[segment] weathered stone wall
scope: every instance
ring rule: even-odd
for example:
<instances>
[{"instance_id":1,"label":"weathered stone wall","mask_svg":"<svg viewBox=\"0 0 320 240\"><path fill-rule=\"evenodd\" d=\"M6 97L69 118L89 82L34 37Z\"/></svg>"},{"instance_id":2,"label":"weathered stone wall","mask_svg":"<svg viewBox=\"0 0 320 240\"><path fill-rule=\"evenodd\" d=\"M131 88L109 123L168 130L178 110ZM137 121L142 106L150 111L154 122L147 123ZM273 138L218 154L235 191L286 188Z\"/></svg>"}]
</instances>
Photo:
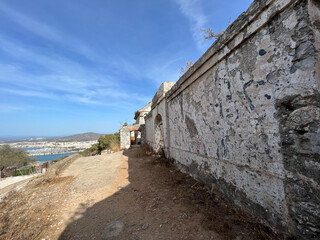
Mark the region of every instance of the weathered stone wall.
<instances>
[{"instance_id":1,"label":"weathered stone wall","mask_svg":"<svg viewBox=\"0 0 320 240\"><path fill-rule=\"evenodd\" d=\"M242 14L193 66L163 97L158 96L159 89L153 101L152 110L146 118L146 139L149 144L154 145L155 118L160 113L163 121L164 148L167 157L173 158L182 169L198 179L221 190L228 198L262 219L276 229L294 234L301 238L319 237L320 229L320 100L319 92L320 80L320 63L319 59L320 39L319 0L256 0L246 12Z\"/></svg>"},{"instance_id":2,"label":"weathered stone wall","mask_svg":"<svg viewBox=\"0 0 320 240\"><path fill-rule=\"evenodd\" d=\"M162 83L154 97L152 101L151 109L152 109L149 114L145 117L146 124L146 143L147 143L151 146L155 147L157 144L155 139L157 136L157 134L155 134L156 124L156 119L160 114L162 121L163 127L163 131L160 133L162 134L165 141L165 146L164 150L167 155L168 153L168 148L165 147L168 146L170 137L169 129L170 129L168 120L169 118L167 111L168 111L167 106L167 102L165 96L166 93L171 89L174 84L173 82L165 82L163 83Z\"/></svg>"},{"instance_id":3,"label":"weathered stone wall","mask_svg":"<svg viewBox=\"0 0 320 240\"><path fill-rule=\"evenodd\" d=\"M276 106L277 114L280 124L280 134L282 146L283 163L287 174L284 182L289 212L297 231L299 238L304 238L309 239L317 237L320 238L320 95L319 91L320 81L320 61L319 57L320 45L320 1L303 1L295 5L295 11L289 15L290 25L293 25L291 40L295 45L290 50L292 63L289 82L285 87L293 89L283 97L277 99Z\"/></svg>"},{"instance_id":4,"label":"weathered stone wall","mask_svg":"<svg viewBox=\"0 0 320 240\"><path fill-rule=\"evenodd\" d=\"M141 124L140 127L141 137L141 141L140 139L141 144L145 144L146 135L145 124Z\"/></svg>"},{"instance_id":5,"label":"weathered stone wall","mask_svg":"<svg viewBox=\"0 0 320 240\"><path fill-rule=\"evenodd\" d=\"M130 134L129 126L121 126L120 129L120 149L129 149L131 145Z\"/></svg>"},{"instance_id":6,"label":"weathered stone wall","mask_svg":"<svg viewBox=\"0 0 320 240\"><path fill-rule=\"evenodd\" d=\"M154 118L151 111L145 118L145 141L148 145L153 146L154 144Z\"/></svg>"}]
</instances>

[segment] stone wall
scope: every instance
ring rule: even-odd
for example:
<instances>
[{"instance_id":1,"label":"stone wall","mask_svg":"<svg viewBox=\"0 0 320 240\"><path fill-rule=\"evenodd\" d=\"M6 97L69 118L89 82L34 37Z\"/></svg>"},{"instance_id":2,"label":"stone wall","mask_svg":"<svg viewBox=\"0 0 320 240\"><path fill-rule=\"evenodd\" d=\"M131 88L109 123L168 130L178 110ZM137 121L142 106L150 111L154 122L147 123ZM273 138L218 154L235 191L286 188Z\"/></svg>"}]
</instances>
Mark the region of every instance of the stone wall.
<instances>
[{"instance_id":1,"label":"stone wall","mask_svg":"<svg viewBox=\"0 0 320 240\"><path fill-rule=\"evenodd\" d=\"M173 158L182 169L207 184L219 189L231 200L260 218L275 229L307 239L320 235L320 94L320 63L319 59L320 43L320 3L316 0L256 0L226 31L170 90L166 88L161 96L162 85L153 99L151 112L146 116L146 142L155 147L156 117L160 115L163 123L164 150L167 157Z\"/></svg>"},{"instance_id":2,"label":"stone wall","mask_svg":"<svg viewBox=\"0 0 320 240\"><path fill-rule=\"evenodd\" d=\"M290 18L291 24L295 26L292 36L295 45L292 54L292 65L290 74L298 78L288 80L295 81L295 85L287 84L287 87L293 88L296 84L300 89L291 91L281 98L277 99L276 106L277 114L280 125L280 133L282 150L283 162L286 173L286 177L284 183L286 194L286 198L290 215L297 229L300 238L310 239L316 235L320 238L320 96L319 92L320 88L320 63L319 59L320 43L320 1L309 1L309 4L303 1L296 5L296 20L292 17Z\"/></svg>"},{"instance_id":3,"label":"stone wall","mask_svg":"<svg viewBox=\"0 0 320 240\"><path fill-rule=\"evenodd\" d=\"M130 126L121 126L120 129L120 149L129 149L131 145L130 132Z\"/></svg>"},{"instance_id":4,"label":"stone wall","mask_svg":"<svg viewBox=\"0 0 320 240\"><path fill-rule=\"evenodd\" d=\"M167 111L168 111L167 106L167 101L165 97L165 94L171 89L174 84L173 82L165 82L163 83L162 83L154 97L152 101L151 109L152 109L149 113L145 118L146 124L145 122L146 134L146 141L149 145L153 146L154 150L157 143L155 142L155 138L157 134L155 134L155 130L157 129L156 122L156 118L160 115L162 120L163 128L167 131L162 131L161 133L163 138L164 138L166 143L165 146L168 146L170 137L169 129L170 129L168 120L169 118ZM166 153L168 150L166 147L165 149Z\"/></svg>"}]
</instances>

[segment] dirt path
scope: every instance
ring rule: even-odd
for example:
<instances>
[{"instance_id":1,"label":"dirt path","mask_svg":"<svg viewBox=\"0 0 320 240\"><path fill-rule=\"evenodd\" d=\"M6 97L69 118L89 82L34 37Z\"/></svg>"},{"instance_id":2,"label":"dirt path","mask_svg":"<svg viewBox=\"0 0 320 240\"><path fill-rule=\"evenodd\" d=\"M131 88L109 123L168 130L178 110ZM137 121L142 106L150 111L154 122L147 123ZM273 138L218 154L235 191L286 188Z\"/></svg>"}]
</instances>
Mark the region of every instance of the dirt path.
<instances>
[{"instance_id":1,"label":"dirt path","mask_svg":"<svg viewBox=\"0 0 320 240\"><path fill-rule=\"evenodd\" d=\"M17 183L36 176L39 174L31 174L33 175L28 175L12 177L8 177L4 179L1 179L0 182L0 191L5 188L9 187L10 185L15 184Z\"/></svg>"},{"instance_id":2,"label":"dirt path","mask_svg":"<svg viewBox=\"0 0 320 240\"><path fill-rule=\"evenodd\" d=\"M181 200L178 193L172 192L162 183L166 183L168 179L164 179L162 175L158 180L159 174L170 170L164 166L152 164L153 157L139 158L134 157L136 149L125 152L122 156L122 161L121 165L118 169L116 175L114 171L118 165L117 159L122 155L118 153L110 155L111 164L106 171L102 170L103 174L98 173L94 170L84 176L83 171L86 159L80 159L70 166L63 176L77 176L71 185L80 195L76 197L78 206L80 198L82 204L76 213L68 205L69 211L65 210L66 213L65 218L70 218L70 214L75 213L61 235L59 239L108 239L113 237L115 239L220 239L219 235L212 231L203 229L199 223L202 216L193 209L189 210L187 205L181 204ZM95 157L91 160L97 160L97 167L101 166L100 157ZM109 183L104 185L105 181ZM79 197L85 193L85 196Z\"/></svg>"},{"instance_id":3,"label":"dirt path","mask_svg":"<svg viewBox=\"0 0 320 240\"><path fill-rule=\"evenodd\" d=\"M61 176L66 177L71 176L76 177L72 183L72 187L75 191L80 193L87 192L93 193L102 188L109 186L113 184L117 176L117 171L122 162L122 152L119 152L111 154L104 154L91 157L83 157L77 160L73 163L63 172Z\"/></svg>"},{"instance_id":4,"label":"dirt path","mask_svg":"<svg viewBox=\"0 0 320 240\"><path fill-rule=\"evenodd\" d=\"M11 183L4 187L0 189L0 202L8 195L13 191L17 191L24 187L31 179L32 178L27 178L19 181L17 181L13 183Z\"/></svg>"},{"instance_id":5,"label":"dirt path","mask_svg":"<svg viewBox=\"0 0 320 240\"><path fill-rule=\"evenodd\" d=\"M181 173L162 159L156 160L153 156L136 157L140 149L133 149L128 151L76 159L60 176L49 181L27 186L25 191L14 197L1 206L3 211L0 215L0 219L5 219L0 225L4 229L0 234L0 239L138 239L218 239L269 239L276 238L272 232L238 209L228 204L216 194L209 194L201 185L191 178ZM17 221L16 215L20 216Z\"/></svg>"},{"instance_id":6,"label":"dirt path","mask_svg":"<svg viewBox=\"0 0 320 240\"><path fill-rule=\"evenodd\" d=\"M121 151L116 153L110 154L104 153L104 154L91 157L83 157L78 159L69 166L61 175L62 178L72 178L73 180L70 185L69 188L70 193L64 201L65 203L60 208L60 224L55 234L48 235L48 239L57 239L61 234L61 230L65 229L77 219L81 218L85 212L86 209L90 207L117 192L119 187L128 184L127 175L127 163L123 159L123 155ZM78 229L82 239L87 239L87 233L83 232L83 229ZM117 178L121 180L118 184L117 182Z\"/></svg>"}]
</instances>

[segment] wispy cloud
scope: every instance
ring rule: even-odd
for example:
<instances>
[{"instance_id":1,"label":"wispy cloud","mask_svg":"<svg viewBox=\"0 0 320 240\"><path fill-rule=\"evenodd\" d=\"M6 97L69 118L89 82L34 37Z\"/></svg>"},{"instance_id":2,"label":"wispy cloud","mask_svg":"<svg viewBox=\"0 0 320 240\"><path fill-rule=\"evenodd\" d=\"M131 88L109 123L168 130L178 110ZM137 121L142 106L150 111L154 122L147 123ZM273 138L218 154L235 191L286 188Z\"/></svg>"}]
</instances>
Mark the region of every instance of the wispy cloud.
<instances>
[{"instance_id":1,"label":"wispy cloud","mask_svg":"<svg viewBox=\"0 0 320 240\"><path fill-rule=\"evenodd\" d=\"M16 11L2 3L0 5L0 11L7 15L8 16L14 21L31 32L45 38L57 41L61 41L61 39L60 35L45 24L34 20L34 19L28 17Z\"/></svg>"},{"instance_id":2,"label":"wispy cloud","mask_svg":"<svg viewBox=\"0 0 320 240\"><path fill-rule=\"evenodd\" d=\"M16 95L30 97L38 97L43 98L54 99L58 97L52 94L42 92L38 91L26 90L18 89L0 88L0 91Z\"/></svg>"},{"instance_id":3,"label":"wispy cloud","mask_svg":"<svg viewBox=\"0 0 320 240\"><path fill-rule=\"evenodd\" d=\"M85 44L78 39L69 35L66 33L56 29L48 25L43 22L39 21L21 13L9 7L3 3L0 3L0 11L6 15L14 22L22 27L26 30L40 37L60 44L65 45L70 49L90 59L97 59L98 57L96 53Z\"/></svg>"},{"instance_id":4,"label":"wispy cloud","mask_svg":"<svg viewBox=\"0 0 320 240\"><path fill-rule=\"evenodd\" d=\"M208 46L208 44L205 40L202 35L203 35L200 29L204 29L207 24L207 18L204 13L201 7L201 0L175 0L179 5L180 10L188 19L190 23L190 30L192 34L193 38L196 43L198 49L202 51L206 50Z\"/></svg>"},{"instance_id":5,"label":"wispy cloud","mask_svg":"<svg viewBox=\"0 0 320 240\"><path fill-rule=\"evenodd\" d=\"M181 58L175 58L168 61L161 61L167 63L163 64L153 64L153 66L148 67L148 69L145 74L149 78L158 86L163 82L175 82L179 79L180 75L179 70L180 72L180 69L178 63Z\"/></svg>"},{"instance_id":6,"label":"wispy cloud","mask_svg":"<svg viewBox=\"0 0 320 240\"><path fill-rule=\"evenodd\" d=\"M138 79L142 77L143 74L142 73L136 65L128 60L121 57L117 57L108 61L109 65L110 65L118 71L124 72L129 74L134 77Z\"/></svg>"},{"instance_id":7,"label":"wispy cloud","mask_svg":"<svg viewBox=\"0 0 320 240\"><path fill-rule=\"evenodd\" d=\"M110 67L115 71L128 73L137 78L141 77L141 73L135 65L126 59L119 56L111 58L107 56L103 56L95 51L86 43L71 35L60 27L58 29L43 22L30 17L9 7L3 3L0 3L0 12L4 13L13 22L17 24L29 32L39 37L50 41L76 53L88 59L97 65L99 64ZM12 43L12 40L5 39L4 36L1 36L0 43L0 47L9 54L25 58L26 59L32 59L40 64L44 63L51 66L57 70L61 70L65 72L66 70L71 68L71 64L73 71L75 68L75 62L67 62L67 59L61 59L64 61L57 61L58 56L49 56L47 54L40 56L34 56L34 51L27 50L26 48L22 48ZM78 70L84 67L82 66L77 66ZM60 56L60 59L64 57ZM62 64L58 65L61 62Z\"/></svg>"},{"instance_id":8,"label":"wispy cloud","mask_svg":"<svg viewBox=\"0 0 320 240\"><path fill-rule=\"evenodd\" d=\"M13 23L17 24L27 31L47 41L51 41L54 46L59 45L66 49L82 55L92 61L92 65L90 66L60 54L51 49L47 49L43 47L22 44L19 40L11 38L2 34L0 37L0 51L11 58L16 60L15 64L0 64L0 83L6 83L5 88L0 88L0 91L14 95L26 97L35 97L56 100L65 100L88 105L99 105L120 107L132 105L131 100L134 99L139 106L143 103L147 103L152 97L153 93L142 96L132 91L117 76L125 73L136 79L147 78L151 79L156 85L160 85L164 81L176 81L179 76L179 69L172 65L178 60L174 59L163 65L158 65L155 63L150 63L149 67L141 69L141 67L127 59L120 56L110 59L95 52L89 47L75 37L64 32L61 27L57 28L46 23L30 17L0 2L0 11L8 17ZM39 71L33 74L26 67L26 63Z\"/></svg>"},{"instance_id":9,"label":"wispy cloud","mask_svg":"<svg viewBox=\"0 0 320 240\"><path fill-rule=\"evenodd\" d=\"M33 74L27 71L23 67L15 66L8 64L0 64L0 81L1 85L6 87L0 87L0 92L25 97L35 97L56 100L65 100L88 105L98 105L120 107L126 106L125 101L130 102L133 97L138 102L148 102L150 97L142 97L135 93L130 92L130 88L126 88L119 82L111 76L106 74L97 73L96 69L89 68L62 56L54 55L47 55L39 49L34 49L31 51L25 46L12 40L0 37L0 49L8 55L20 61L25 61L35 66L41 66L46 69L42 74ZM48 70L50 73L48 76Z\"/></svg>"},{"instance_id":10,"label":"wispy cloud","mask_svg":"<svg viewBox=\"0 0 320 240\"><path fill-rule=\"evenodd\" d=\"M23 111L27 109L24 107L19 106L5 105L0 105L0 113L8 113L12 112Z\"/></svg>"}]
</instances>

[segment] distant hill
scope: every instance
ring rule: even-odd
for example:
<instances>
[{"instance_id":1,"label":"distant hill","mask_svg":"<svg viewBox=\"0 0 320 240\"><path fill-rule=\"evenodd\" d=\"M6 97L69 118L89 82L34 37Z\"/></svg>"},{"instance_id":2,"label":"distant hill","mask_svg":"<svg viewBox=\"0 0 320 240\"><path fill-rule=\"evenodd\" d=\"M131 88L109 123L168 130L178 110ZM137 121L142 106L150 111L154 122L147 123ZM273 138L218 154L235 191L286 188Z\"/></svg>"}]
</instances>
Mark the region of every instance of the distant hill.
<instances>
[{"instance_id":1,"label":"distant hill","mask_svg":"<svg viewBox=\"0 0 320 240\"><path fill-rule=\"evenodd\" d=\"M68 136L65 137L53 138L46 139L46 140L51 141L64 142L81 141L90 141L99 140L97 139L101 136L104 136L105 134L94 133L92 132L87 132L89 133L85 133Z\"/></svg>"},{"instance_id":2,"label":"distant hill","mask_svg":"<svg viewBox=\"0 0 320 240\"><path fill-rule=\"evenodd\" d=\"M79 134L63 137L14 137L0 138L0 142L1 144L6 143L25 142L25 141L30 142L40 142L44 141L53 142L65 142L84 141L93 141L97 140L101 136L105 136L105 134L93 133L94 132L90 132L86 133Z\"/></svg>"}]
</instances>

